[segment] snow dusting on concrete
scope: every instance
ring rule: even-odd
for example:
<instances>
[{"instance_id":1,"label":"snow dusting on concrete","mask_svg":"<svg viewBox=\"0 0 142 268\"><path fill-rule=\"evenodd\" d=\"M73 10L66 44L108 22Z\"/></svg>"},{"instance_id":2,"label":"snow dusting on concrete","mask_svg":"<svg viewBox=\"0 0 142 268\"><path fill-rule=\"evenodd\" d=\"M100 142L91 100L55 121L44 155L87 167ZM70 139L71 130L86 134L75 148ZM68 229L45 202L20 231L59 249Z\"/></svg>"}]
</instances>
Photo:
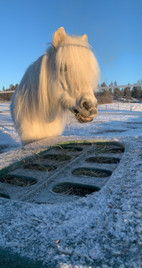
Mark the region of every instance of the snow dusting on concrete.
<instances>
[{"instance_id":1,"label":"snow dusting on concrete","mask_svg":"<svg viewBox=\"0 0 142 268\"><path fill-rule=\"evenodd\" d=\"M132 104L120 103L99 106L99 110L98 117L88 124L82 124L76 123L74 119L70 116L68 124L62 136L51 140L46 139L41 141L29 144L23 148L13 126L9 111L9 103L0 103L0 143L1 147L0 162L0 168L2 169L26 157L45 149L50 145L66 141L81 140L101 140L120 141L125 147L125 151L118 166L113 172L109 180L99 191L85 197L80 198L74 201L51 204L41 204L25 202L0 197L0 257L1 255L1 250L10 250L14 254L18 254L38 263L33 266L26 267L52 267L101 268L111 268L115 267L123 268L127 267L132 268L142 268L142 159L142 104ZM2 183L0 183L0 193L2 188Z\"/></svg>"}]
</instances>

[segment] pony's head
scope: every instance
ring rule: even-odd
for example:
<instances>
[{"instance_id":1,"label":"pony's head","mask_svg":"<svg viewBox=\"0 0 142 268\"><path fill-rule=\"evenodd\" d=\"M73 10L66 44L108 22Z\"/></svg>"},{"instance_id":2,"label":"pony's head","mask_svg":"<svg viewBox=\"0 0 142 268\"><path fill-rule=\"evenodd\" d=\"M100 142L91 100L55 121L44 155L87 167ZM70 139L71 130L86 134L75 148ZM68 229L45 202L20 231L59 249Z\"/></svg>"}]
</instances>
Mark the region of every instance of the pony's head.
<instances>
[{"instance_id":1,"label":"pony's head","mask_svg":"<svg viewBox=\"0 0 142 268\"><path fill-rule=\"evenodd\" d=\"M53 48L55 52L55 59L56 79L56 83L58 80L58 87L62 93L60 102L63 107L68 109L75 114L76 119L80 122L87 122L92 121L93 117L97 116L97 101L95 97L94 92L97 88L98 83L100 76L100 72L98 64L96 59L91 49L89 44L87 35L79 36L69 36L65 31L63 27L60 27L55 33L53 39Z\"/></svg>"}]
</instances>

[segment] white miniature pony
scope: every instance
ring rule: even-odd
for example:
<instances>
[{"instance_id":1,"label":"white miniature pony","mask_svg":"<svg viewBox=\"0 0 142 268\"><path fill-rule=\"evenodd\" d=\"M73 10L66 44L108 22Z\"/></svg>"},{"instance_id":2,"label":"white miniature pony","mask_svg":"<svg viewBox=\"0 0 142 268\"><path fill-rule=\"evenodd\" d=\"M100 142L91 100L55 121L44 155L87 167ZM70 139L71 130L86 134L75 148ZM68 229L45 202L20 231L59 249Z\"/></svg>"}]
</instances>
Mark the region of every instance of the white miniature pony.
<instances>
[{"instance_id":1,"label":"white miniature pony","mask_svg":"<svg viewBox=\"0 0 142 268\"><path fill-rule=\"evenodd\" d=\"M90 122L97 114L97 102L93 92L97 87L100 74L98 63L88 43L87 35L83 35L82 37L76 37L67 35L63 27L61 27L55 32L52 45L43 56L42 56L29 67L14 94L11 103L11 112L14 123L23 143L25 144L42 138L60 135L63 131L65 127L65 119L66 111L69 110L75 114L76 119L80 122Z\"/></svg>"}]
</instances>

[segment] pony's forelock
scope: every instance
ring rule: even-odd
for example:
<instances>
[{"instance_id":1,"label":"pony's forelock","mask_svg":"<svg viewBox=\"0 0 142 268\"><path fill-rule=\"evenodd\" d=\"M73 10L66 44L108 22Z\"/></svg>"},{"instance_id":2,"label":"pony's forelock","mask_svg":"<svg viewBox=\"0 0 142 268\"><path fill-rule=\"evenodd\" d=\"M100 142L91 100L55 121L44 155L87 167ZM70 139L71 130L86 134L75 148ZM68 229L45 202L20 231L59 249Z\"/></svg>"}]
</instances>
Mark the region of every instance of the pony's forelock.
<instances>
[{"instance_id":1,"label":"pony's forelock","mask_svg":"<svg viewBox=\"0 0 142 268\"><path fill-rule=\"evenodd\" d=\"M56 59L56 66L58 74L59 81L63 81L64 87L70 90L71 90L70 94L79 94L84 91L86 91L86 88L90 89L90 87L95 90L97 88L98 80L100 73L99 67L96 59L91 49L90 45L79 37L69 37L57 48Z\"/></svg>"}]
</instances>

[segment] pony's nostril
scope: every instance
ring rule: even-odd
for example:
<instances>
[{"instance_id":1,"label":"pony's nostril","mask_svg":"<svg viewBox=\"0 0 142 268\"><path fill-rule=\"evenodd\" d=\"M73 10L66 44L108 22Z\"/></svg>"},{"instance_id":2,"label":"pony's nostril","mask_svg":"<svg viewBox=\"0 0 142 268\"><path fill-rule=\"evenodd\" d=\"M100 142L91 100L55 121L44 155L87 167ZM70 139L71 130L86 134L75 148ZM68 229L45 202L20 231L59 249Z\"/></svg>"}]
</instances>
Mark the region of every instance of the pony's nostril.
<instances>
[{"instance_id":1,"label":"pony's nostril","mask_svg":"<svg viewBox=\"0 0 142 268\"><path fill-rule=\"evenodd\" d=\"M93 115L98 113L98 110L96 106L95 108L90 110L90 115Z\"/></svg>"},{"instance_id":2,"label":"pony's nostril","mask_svg":"<svg viewBox=\"0 0 142 268\"><path fill-rule=\"evenodd\" d=\"M82 104L85 109L88 110L91 108L91 103L84 101L83 104Z\"/></svg>"}]
</instances>

